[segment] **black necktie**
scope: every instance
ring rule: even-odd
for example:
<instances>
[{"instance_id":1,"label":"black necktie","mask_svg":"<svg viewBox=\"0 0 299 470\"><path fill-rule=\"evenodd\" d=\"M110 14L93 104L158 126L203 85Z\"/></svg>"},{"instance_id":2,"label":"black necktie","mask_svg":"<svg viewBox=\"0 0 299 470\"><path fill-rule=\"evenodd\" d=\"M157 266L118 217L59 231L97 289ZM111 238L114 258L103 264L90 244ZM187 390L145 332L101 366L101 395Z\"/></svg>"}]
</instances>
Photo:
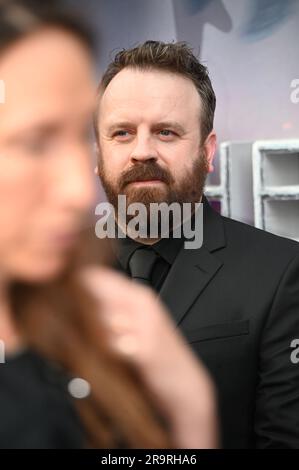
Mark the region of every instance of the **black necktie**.
<instances>
[{"instance_id":1,"label":"black necktie","mask_svg":"<svg viewBox=\"0 0 299 470\"><path fill-rule=\"evenodd\" d=\"M137 281L148 286L151 286L151 276L153 267L157 259L157 255L153 249L147 247L145 248L140 248L136 249L130 259L129 264L132 279Z\"/></svg>"}]
</instances>

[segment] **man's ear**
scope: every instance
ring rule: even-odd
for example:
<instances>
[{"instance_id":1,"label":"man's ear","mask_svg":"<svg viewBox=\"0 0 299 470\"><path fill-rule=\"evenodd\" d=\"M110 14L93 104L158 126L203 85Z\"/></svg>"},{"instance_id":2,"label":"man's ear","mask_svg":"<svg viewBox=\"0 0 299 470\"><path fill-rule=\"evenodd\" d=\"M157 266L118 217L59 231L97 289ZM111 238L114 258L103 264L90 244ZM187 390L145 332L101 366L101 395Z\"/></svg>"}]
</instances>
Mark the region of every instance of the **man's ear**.
<instances>
[{"instance_id":1,"label":"man's ear","mask_svg":"<svg viewBox=\"0 0 299 470\"><path fill-rule=\"evenodd\" d=\"M214 170L213 162L216 151L217 143L217 138L216 134L214 130L212 130L206 139L204 145L204 149L205 153L208 163L209 169L209 173L213 172Z\"/></svg>"}]
</instances>

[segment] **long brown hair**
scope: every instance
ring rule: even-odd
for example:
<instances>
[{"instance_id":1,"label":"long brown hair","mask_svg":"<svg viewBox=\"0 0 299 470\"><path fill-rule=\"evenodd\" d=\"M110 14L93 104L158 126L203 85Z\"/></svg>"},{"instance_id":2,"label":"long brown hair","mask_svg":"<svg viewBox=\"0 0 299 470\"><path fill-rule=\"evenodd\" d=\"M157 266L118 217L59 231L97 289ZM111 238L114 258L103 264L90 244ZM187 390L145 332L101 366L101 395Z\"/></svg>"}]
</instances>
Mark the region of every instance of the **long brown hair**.
<instances>
[{"instance_id":1,"label":"long brown hair","mask_svg":"<svg viewBox=\"0 0 299 470\"><path fill-rule=\"evenodd\" d=\"M107 336L99 318L99 305L83 285L78 275L81 268L87 264L103 264L104 253L108 252L107 247L88 231L88 235L83 234L81 243L71 255L70 260L65 269L56 279L48 282L32 284L19 282L12 285L10 291L10 298L12 309L16 322L28 344L42 355L58 364L75 377L81 377L91 385L91 393L86 399L76 400L75 405L86 431L87 445L105 448L124 446L130 448L166 448L172 446L170 434L164 421L157 411L155 401L134 367L111 351L107 343ZM91 50L92 40L89 33L76 18L58 8L56 1L46 2L31 0L0 0L0 53L13 43L34 31L45 26L57 26L75 35Z\"/></svg>"}]
</instances>

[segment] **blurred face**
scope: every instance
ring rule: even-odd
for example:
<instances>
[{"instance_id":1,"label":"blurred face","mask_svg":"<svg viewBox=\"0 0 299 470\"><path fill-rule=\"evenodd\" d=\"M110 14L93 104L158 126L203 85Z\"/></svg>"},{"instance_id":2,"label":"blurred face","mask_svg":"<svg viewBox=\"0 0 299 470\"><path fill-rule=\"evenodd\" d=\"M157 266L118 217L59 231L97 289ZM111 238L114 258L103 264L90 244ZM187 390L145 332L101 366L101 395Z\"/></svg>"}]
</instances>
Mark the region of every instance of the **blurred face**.
<instances>
[{"instance_id":1,"label":"blurred face","mask_svg":"<svg viewBox=\"0 0 299 470\"><path fill-rule=\"evenodd\" d=\"M141 202L147 205L151 202L180 202L200 202L204 184L208 171L212 168L211 164L215 149L215 134L211 133L204 143L200 136L201 99L192 81L179 75L162 71L144 71L125 68L113 78L101 97L99 113L99 173L109 200L116 206L118 193L127 195L127 203Z\"/></svg>"},{"instance_id":2,"label":"blurred face","mask_svg":"<svg viewBox=\"0 0 299 470\"><path fill-rule=\"evenodd\" d=\"M78 39L61 30L48 28L38 32L14 44L0 56L0 79L4 80L6 88L6 101L0 107L0 276L10 279L43 280L56 274L64 265L67 256L76 241L94 197L89 133L94 94L94 88L90 56Z\"/></svg>"}]
</instances>

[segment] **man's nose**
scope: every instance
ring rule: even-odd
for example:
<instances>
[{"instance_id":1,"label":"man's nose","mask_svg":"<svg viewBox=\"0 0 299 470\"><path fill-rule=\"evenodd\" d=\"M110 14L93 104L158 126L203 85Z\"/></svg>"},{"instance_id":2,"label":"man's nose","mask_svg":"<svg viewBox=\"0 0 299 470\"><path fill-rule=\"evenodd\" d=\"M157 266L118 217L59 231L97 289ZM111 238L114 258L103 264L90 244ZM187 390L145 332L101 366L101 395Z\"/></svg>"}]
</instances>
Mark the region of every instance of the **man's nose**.
<instances>
[{"instance_id":1,"label":"man's nose","mask_svg":"<svg viewBox=\"0 0 299 470\"><path fill-rule=\"evenodd\" d=\"M133 163L140 162L144 162L150 160L157 160L158 156L153 140L150 135L140 135L136 137L136 144L132 151L131 156L131 160Z\"/></svg>"}]
</instances>

